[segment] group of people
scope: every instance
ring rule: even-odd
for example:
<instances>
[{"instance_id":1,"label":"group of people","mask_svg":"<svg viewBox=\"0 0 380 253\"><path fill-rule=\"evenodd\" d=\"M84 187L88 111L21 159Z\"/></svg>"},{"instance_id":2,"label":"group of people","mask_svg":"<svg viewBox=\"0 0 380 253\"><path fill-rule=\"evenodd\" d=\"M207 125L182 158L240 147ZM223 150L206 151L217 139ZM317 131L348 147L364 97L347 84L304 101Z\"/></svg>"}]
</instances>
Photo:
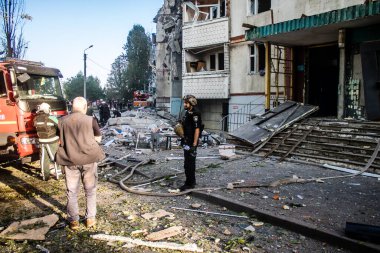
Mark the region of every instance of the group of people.
<instances>
[{"instance_id":1,"label":"group of people","mask_svg":"<svg viewBox=\"0 0 380 253\"><path fill-rule=\"evenodd\" d=\"M97 169L97 164L106 157L99 144L102 138L99 126L95 118L90 115L86 115L88 107L86 99L82 97L76 97L72 103L72 110L70 114L63 117L58 120L52 116L49 104L43 103L37 107L37 114L34 120L40 142L46 143L51 153L55 153L52 158L52 162L56 162L60 166L65 177L67 202L67 213L69 226L72 230L76 230L80 228L79 217L78 196L80 188L81 182L83 183L86 199L86 204L85 225L89 228L94 227L96 223L96 191L98 178ZM183 99L185 114L181 121L183 128L183 135L181 139L184 151L184 166L186 178L184 185L180 187L180 191L185 191L194 188L196 184L195 172L198 141L201 135L202 121L200 112L197 107L197 101L195 97L191 95L187 95Z\"/></svg>"}]
</instances>

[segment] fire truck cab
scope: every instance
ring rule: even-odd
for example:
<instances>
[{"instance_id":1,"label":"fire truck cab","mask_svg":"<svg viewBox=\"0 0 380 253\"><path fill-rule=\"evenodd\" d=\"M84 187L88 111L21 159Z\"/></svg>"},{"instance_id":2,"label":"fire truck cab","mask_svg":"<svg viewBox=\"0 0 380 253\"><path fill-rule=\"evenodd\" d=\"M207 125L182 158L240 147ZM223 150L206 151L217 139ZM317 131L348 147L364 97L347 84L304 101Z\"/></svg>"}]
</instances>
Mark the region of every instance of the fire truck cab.
<instances>
[{"instance_id":1,"label":"fire truck cab","mask_svg":"<svg viewBox=\"0 0 380 253\"><path fill-rule=\"evenodd\" d=\"M152 100L150 94L146 92L138 90L137 90L133 92L133 106L136 107L147 107L151 106L152 102Z\"/></svg>"},{"instance_id":2,"label":"fire truck cab","mask_svg":"<svg viewBox=\"0 0 380 253\"><path fill-rule=\"evenodd\" d=\"M59 78L63 76L58 69L46 67L41 63L10 58L5 58L5 60L0 62L0 160L4 161L16 159L20 159L22 163L31 162L38 159L39 150L38 145L38 139L33 122L34 117L36 114L37 106L44 102L51 106L51 113L59 117L67 114L67 109L66 102L63 96Z\"/></svg>"}]
</instances>

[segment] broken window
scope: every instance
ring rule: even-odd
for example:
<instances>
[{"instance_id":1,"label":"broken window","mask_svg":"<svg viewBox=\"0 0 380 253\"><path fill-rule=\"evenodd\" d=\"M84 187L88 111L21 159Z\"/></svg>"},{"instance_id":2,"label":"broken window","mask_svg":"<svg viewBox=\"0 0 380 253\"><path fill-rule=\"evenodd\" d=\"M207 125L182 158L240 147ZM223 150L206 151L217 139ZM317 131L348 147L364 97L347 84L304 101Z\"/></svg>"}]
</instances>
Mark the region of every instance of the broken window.
<instances>
[{"instance_id":1,"label":"broken window","mask_svg":"<svg viewBox=\"0 0 380 253\"><path fill-rule=\"evenodd\" d=\"M216 69L216 57L213 53L211 56L210 54L210 65L209 69L212 71L215 71Z\"/></svg>"},{"instance_id":2,"label":"broken window","mask_svg":"<svg viewBox=\"0 0 380 253\"><path fill-rule=\"evenodd\" d=\"M219 53L218 56L218 70L224 70L224 53Z\"/></svg>"},{"instance_id":3,"label":"broken window","mask_svg":"<svg viewBox=\"0 0 380 253\"><path fill-rule=\"evenodd\" d=\"M220 2L220 17L225 17L226 15L226 2L227 1L223 0Z\"/></svg>"},{"instance_id":4,"label":"broken window","mask_svg":"<svg viewBox=\"0 0 380 253\"><path fill-rule=\"evenodd\" d=\"M256 15L256 14L270 10L271 6L271 0L248 0L248 15Z\"/></svg>"},{"instance_id":5,"label":"broken window","mask_svg":"<svg viewBox=\"0 0 380 253\"><path fill-rule=\"evenodd\" d=\"M184 2L185 6L184 13L184 21L187 22L194 22L199 21L212 20L218 18L225 17L226 15L226 2L225 0L221 0L205 1L199 0L201 1L186 1Z\"/></svg>"},{"instance_id":6,"label":"broken window","mask_svg":"<svg viewBox=\"0 0 380 253\"><path fill-rule=\"evenodd\" d=\"M257 47L258 47L259 57L258 68L260 75L262 71L265 71L265 48L264 44L258 44Z\"/></svg>"},{"instance_id":7,"label":"broken window","mask_svg":"<svg viewBox=\"0 0 380 253\"><path fill-rule=\"evenodd\" d=\"M265 71L265 46L262 44L254 44L250 45L250 73L260 73L263 71Z\"/></svg>"}]
</instances>

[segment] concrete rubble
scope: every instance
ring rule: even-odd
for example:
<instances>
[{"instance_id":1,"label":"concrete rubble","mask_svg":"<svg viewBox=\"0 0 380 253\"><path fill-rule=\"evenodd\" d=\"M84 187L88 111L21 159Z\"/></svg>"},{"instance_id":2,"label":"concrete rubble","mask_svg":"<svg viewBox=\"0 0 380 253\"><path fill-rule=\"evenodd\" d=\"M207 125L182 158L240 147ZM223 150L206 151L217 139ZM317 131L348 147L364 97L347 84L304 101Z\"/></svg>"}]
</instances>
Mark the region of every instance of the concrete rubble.
<instances>
[{"instance_id":1,"label":"concrete rubble","mask_svg":"<svg viewBox=\"0 0 380 253\"><path fill-rule=\"evenodd\" d=\"M103 138L102 143L106 152L117 148L121 151L134 151L139 154L151 154L151 151L158 151L163 149L180 148L180 139L175 134L170 120L160 117L156 112L149 110L141 110L126 111L122 113L121 117L109 119L107 124L101 130ZM203 147L217 145L221 138L214 140L213 138L208 132L204 131L202 135L210 135L211 137L202 143Z\"/></svg>"},{"instance_id":2,"label":"concrete rubble","mask_svg":"<svg viewBox=\"0 0 380 253\"><path fill-rule=\"evenodd\" d=\"M54 224L58 221L59 217L55 214L51 214L43 217L35 218L12 223L9 227L0 233L0 237L3 238L15 240L45 240L45 235Z\"/></svg>"}]
</instances>

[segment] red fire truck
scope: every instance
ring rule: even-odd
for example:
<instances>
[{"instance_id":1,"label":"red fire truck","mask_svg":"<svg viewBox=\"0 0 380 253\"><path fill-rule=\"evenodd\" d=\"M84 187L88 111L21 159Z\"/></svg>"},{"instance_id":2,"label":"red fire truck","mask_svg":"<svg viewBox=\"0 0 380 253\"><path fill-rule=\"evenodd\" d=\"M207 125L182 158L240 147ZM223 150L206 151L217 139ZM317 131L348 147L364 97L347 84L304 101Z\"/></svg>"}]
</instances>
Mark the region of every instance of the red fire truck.
<instances>
[{"instance_id":1,"label":"red fire truck","mask_svg":"<svg viewBox=\"0 0 380 253\"><path fill-rule=\"evenodd\" d=\"M49 104L53 115L62 116L67 114L67 108L65 99L63 97L59 78L63 76L58 69L46 67L41 63L10 58L5 58L5 60L0 62L0 162L8 161L18 159L23 163L31 162L37 160L39 156L38 140L35 129L33 125L33 121L36 111L38 105L44 102Z\"/></svg>"},{"instance_id":2,"label":"red fire truck","mask_svg":"<svg viewBox=\"0 0 380 253\"><path fill-rule=\"evenodd\" d=\"M136 107L147 107L151 106L151 103L150 94L146 92L138 90L137 90L133 92L133 106Z\"/></svg>"}]
</instances>

